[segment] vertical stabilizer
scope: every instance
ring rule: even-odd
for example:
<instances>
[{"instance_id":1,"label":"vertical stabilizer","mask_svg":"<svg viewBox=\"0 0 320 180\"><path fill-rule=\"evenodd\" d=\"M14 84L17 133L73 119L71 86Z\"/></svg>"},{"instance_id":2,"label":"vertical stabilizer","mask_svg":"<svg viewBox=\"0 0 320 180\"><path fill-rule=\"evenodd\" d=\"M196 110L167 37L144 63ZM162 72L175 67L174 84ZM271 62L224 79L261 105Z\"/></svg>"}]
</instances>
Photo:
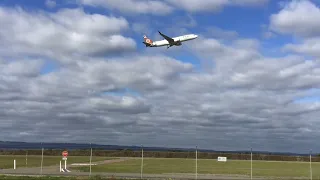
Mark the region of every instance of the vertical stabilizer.
<instances>
[{"instance_id":1,"label":"vertical stabilizer","mask_svg":"<svg viewBox=\"0 0 320 180\"><path fill-rule=\"evenodd\" d=\"M142 37L144 38L144 42L143 43L147 46L145 47L150 46L151 46L153 42L152 40L145 35Z\"/></svg>"}]
</instances>

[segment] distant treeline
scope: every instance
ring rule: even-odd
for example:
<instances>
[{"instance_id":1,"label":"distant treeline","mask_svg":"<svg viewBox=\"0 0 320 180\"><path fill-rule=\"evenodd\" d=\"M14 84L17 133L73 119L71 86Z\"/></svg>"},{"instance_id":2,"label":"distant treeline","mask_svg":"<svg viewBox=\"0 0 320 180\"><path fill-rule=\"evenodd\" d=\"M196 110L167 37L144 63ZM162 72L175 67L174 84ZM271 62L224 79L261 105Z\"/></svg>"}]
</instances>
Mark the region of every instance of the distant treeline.
<instances>
[{"instance_id":1,"label":"distant treeline","mask_svg":"<svg viewBox=\"0 0 320 180\"><path fill-rule=\"evenodd\" d=\"M135 151L126 149L114 150L109 150L93 149L93 156L119 157L141 157L141 151ZM228 158L226 159L237 160L250 160L250 153L226 153L208 152L204 152L198 151L198 159L217 159L218 156L223 156ZM193 151L186 152L176 151L159 152L153 151L144 151L144 157L163 158L195 158L195 152ZM294 156L263 154L257 154L253 153L253 160L281 161L309 161L311 157L307 156ZM41 155L42 151L37 149L38 150L0 150L0 155ZM70 156L90 156L90 150L80 149L82 150L68 150ZM55 149L44 149L44 156L62 156L61 154L64 149L59 150ZM313 156L312 159L313 162L320 162L320 155L316 156Z\"/></svg>"}]
</instances>

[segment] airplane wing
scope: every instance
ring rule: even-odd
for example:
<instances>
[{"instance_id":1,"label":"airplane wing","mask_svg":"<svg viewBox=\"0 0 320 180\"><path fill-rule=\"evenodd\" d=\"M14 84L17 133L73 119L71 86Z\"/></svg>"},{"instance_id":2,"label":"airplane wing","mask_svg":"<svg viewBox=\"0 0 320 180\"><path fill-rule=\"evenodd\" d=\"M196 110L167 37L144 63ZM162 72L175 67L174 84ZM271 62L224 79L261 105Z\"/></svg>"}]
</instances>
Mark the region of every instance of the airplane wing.
<instances>
[{"instance_id":1,"label":"airplane wing","mask_svg":"<svg viewBox=\"0 0 320 180\"><path fill-rule=\"evenodd\" d=\"M170 44L174 43L174 39L171 38L163 34L159 31L158 31L160 35L166 39Z\"/></svg>"}]
</instances>

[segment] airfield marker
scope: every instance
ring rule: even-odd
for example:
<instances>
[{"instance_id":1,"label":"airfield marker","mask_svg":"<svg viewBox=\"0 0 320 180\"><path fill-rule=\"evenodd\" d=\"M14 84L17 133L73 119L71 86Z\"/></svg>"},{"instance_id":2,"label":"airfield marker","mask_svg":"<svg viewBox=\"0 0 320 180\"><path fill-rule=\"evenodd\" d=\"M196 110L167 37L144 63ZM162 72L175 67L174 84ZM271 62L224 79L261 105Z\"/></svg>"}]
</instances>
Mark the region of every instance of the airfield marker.
<instances>
[{"instance_id":1,"label":"airfield marker","mask_svg":"<svg viewBox=\"0 0 320 180\"><path fill-rule=\"evenodd\" d=\"M65 170L67 167L67 161L68 151L63 151L62 153L65 166Z\"/></svg>"},{"instance_id":2,"label":"airfield marker","mask_svg":"<svg viewBox=\"0 0 320 180\"><path fill-rule=\"evenodd\" d=\"M16 169L16 160L14 158L14 169Z\"/></svg>"},{"instance_id":3,"label":"airfield marker","mask_svg":"<svg viewBox=\"0 0 320 180\"><path fill-rule=\"evenodd\" d=\"M90 156L90 171L89 176L91 176L91 172L92 168L91 170L92 158L92 146L90 142L90 147L91 151Z\"/></svg>"}]
</instances>

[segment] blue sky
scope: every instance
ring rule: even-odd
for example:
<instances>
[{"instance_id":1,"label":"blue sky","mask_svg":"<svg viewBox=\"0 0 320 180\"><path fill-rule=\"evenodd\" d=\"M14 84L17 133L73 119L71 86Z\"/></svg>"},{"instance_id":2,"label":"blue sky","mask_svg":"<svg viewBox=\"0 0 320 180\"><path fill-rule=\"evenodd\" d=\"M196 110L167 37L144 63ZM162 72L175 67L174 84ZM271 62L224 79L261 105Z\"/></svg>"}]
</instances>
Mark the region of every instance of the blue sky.
<instances>
[{"instance_id":1,"label":"blue sky","mask_svg":"<svg viewBox=\"0 0 320 180\"><path fill-rule=\"evenodd\" d=\"M277 12L280 7L278 1L270 1L267 6L255 8L249 7L230 6L224 7L222 11L212 13L206 12L194 13L181 10L173 13L169 16L147 15L144 14L140 15L130 15L124 14L115 10L113 11L100 7L94 7L78 5L73 1L67 2L63 0L56 0L56 6L52 8L47 7L44 0L37 0L31 1L17 0L13 1L9 0L2 0L0 3L1 6L6 6L11 7L18 6L31 11L40 10L54 12L62 8L73 8L82 7L87 12L108 15L123 16L128 19L129 22L135 22L140 23L146 19L150 24L149 25L152 29L152 33L156 33L159 30L170 35L170 32L167 32L167 29L172 26L178 26L182 23L186 23L187 18L182 19L185 21L174 21L174 18L178 18L190 16L197 22L197 26L188 27L188 31L200 34L205 32L207 28L213 27L217 27L227 31L234 31L238 33L241 38L252 38L257 39L266 44L266 48L270 48L279 47L286 43L291 42L292 40L291 36L279 36L276 38L266 39L262 37L263 30L262 26L269 24L270 15ZM144 45L141 43L143 32L137 33L138 32L127 32L135 39L138 44L138 48L145 49ZM161 21L162 25L156 25ZM155 24L151 24L151 22L155 22ZM158 38L162 38L159 35Z\"/></svg>"},{"instance_id":2,"label":"blue sky","mask_svg":"<svg viewBox=\"0 0 320 180\"><path fill-rule=\"evenodd\" d=\"M236 32L239 38L257 39L262 44L260 53L268 57L282 57L289 54L278 50L288 43L301 42L301 39L288 35L282 34L272 38L264 38L263 33L268 31L267 29L270 22L270 15L278 12L281 7L281 2L291 2L289 1L271 1L265 6L260 6L256 8L249 7L229 6L224 7L221 11L212 13L208 12L198 12L200 13L189 12L182 10L176 11L168 16L129 14L124 14L116 10L111 10L100 7L83 6L78 4L72 0L68 2L64 0L55 0L55 7L49 7L46 5L46 1L42 0L24 1L26 0L1 0L0 5L6 7L21 7L28 11L41 11L56 12L61 9L66 8L76 8L81 7L86 12L93 14L113 15L119 17L121 16L126 18L130 22L140 23L144 21L148 22L149 30L153 34L157 34L157 38L152 40L156 40L163 38L156 33L159 30L170 36L173 31L168 31L168 28L173 27L182 27L178 25L180 24L190 23L190 17L197 24L187 27L188 31L195 34L204 35L208 28L219 28L222 30ZM190 48L184 47L177 53L176 51L167 53L173 57L178 59L183 62L193 63L198 71L202 71L198 57L191 52ZM137 42L137 52L143 53L147 50L142 42L142 36L146 32L133 32L131 28L125 32ZM49 59L47 59L41 73L44 74L59 70L59 64ZM319 101L320 97L318 96L312 96L296 100L299 102L308 102ZM312 56L304 55L308 59L312 59ZM311 1L316 4L320 4L318 1ZM182 21L175 21L175 18L178 18ZM226 40L225 44L228 44L228 40ZM155 25L151 23L155 21ZM206 36L210 38L210 34Z\"/></svg>"},{"instance_id":3,"label":"blue sky","mask_svg":"<svg viewBox=\"0 0 320 180\"><path fill-rule=\"evenodd\" d=\"M236 31L241 37L246 38L255 38L262 39L261 34L261 25L269 23L269 18L270 14L277 12L279 6L277 1L272 1L265 7L253 8L233 6L229 7L224 7L223 12L214 13L210 13L206 12L202 13L194 13L190 12L180 11L175 12L169 16L145 15L136 15L132 16L123 14L116 11L111 11L107 9L97 7L93 7L83 6L72 3L67 3L62 0L56 0L57 7L51 8L46 7L44 0L36 0L28 2L21 0L17 0L13 1L9 0L2 0L0 3L1 6L7 6L11 7L18 6L31 10L41 10L54 12L62 8L68 8L83 7L87 12L94 13L109 15L125 16L129 21L141 22L142 20L147 19L150 21L162 22L168 25L166 26L178 25L186 22L173 21L172 19L176 17L180 17L189 15L193 17L198 25L190 28L190 31L199 32L199 33L203 32L207 28L214 26L225 30ZM169 27L149 25L154 29L153 32L156 32L156 29L164 30ZM137 40L141 41L141 37L136 35Z\"/></svg>"},{"instance_id":4,"label":"blue sky","mask_svg":"<svg viewBox=\"0 0 320 180\"><path fill-rule=\"evenodd\" d=\"M5 117L0 127L6 131L0 132L0 136L9 140L37 139L45 134L47 141L64 141L65 137L57 136L61 131L67 132L66 136L76 142L102 142L112 144L138 144L162 146L194 147L197 142L199 147L233 150L246 149L251 146L257 150L296 151L305 153L306 147L320 150L320 145L316 143L320 137L318 121L320 109L320 72L319 68L320 48L320 10L318 1L294 0L283 1L265 0L196 1L180 0L181 4L177 4L175 0L150 1L142 0L71 0L67 1L63 0L1 0L0 5L0 20L4 25L0 30L0 85L0 91L4 94L0 98L0 117ZM181 46L152 48L146 48L142 42L144 33L155 41L162 39L157 30L169 36L174 36L189 33L199 34L199 38L186 42ZM18 131L25 135L9 136L12 131ZM75 125L67 128L66 123Z\"/></svg>"},{"instance_id":5,"label":"blue sky","mask_svg":"<svg viewBox=\"0 0 320 180\"><path fill-rule=\"evenodd\" d=\"M282 8L280 4L284 2L291 2L289 1L269 1L266 6L252 7L227 6L218 12L190 12L182 10L175 11L168 16L162 16L146 14L124 14L116 10L111 10L100 7L94 7L76 4L76 1L55 0L56 6L50 8L46 6L46 2L42 0L24 1L26 0L1 0L0 5L6 7L21 7L28 11L41 11L56 12L61 9L66 8L76 8L80 7L89 13L96 14L113 15L119 17L121 16L126 18L130 22L138 23L147 22L150 29L147 30L153 34L157 34L157 39L152 40L162 39L157 33L158 29L170 36L173 31L168 31L168 28L173 27L187 28L190 33L194 33L204 35L208 28L219 28L225 31L230 31L238 33L238 37L241 38L255 39L259 41L261 45L260 53L269 57L282 57L289 54L278 50L288 43L301 42L301 39L288 35L284 34L271 38L264 38L263 33L268 31L267 29L270 22L270 15L276 13ZM191 52L190 48L182 47L178 53L169 51L169 54L173 57L179 59L180 61L192 63L201 71L198 57ZM137 42L137 52L143 53L147 50L142 42L142 36L146 32L133 32L131 28L125 32ZM42 73L48 73L56 70L60 66L55 62L48 60L43 68ZM180 24L190 23L190 18L182 18L184 17L191 17L196 23L196 25L185 27L181 27ZM313 57L305 54L306 58L312 59ZM320 3L316 1L312 1L314 4L320 4ZM175 18L178 18L182 21L175 21ZM320 98L316 97L311 100L317 100ZM228 44L228 40L224 43ZM210 35L205 36L210 38Z\"/></svg>"}]
</instances>

